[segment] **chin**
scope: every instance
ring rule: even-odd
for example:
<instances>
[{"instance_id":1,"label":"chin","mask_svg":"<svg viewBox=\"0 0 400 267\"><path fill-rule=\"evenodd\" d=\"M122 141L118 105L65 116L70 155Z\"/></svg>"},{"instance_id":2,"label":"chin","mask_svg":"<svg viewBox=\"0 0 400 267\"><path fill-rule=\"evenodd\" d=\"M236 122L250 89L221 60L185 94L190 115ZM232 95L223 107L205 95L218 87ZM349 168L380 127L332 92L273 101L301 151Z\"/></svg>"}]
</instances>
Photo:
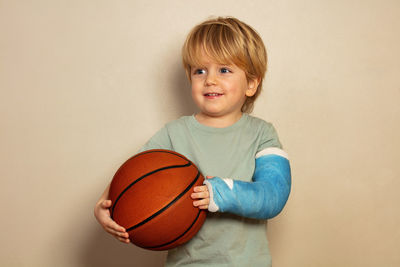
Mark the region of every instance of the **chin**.
<instances>
[{"instance_id":1,"label":"chin","mask_svg":"<svg viewBox=\"0 0 400 267\"><path fill-rule=\"evenodd\" d=\"M219 117L224 115L224 114L218 111L202 111L202 112L205 116L212 117Z\"/></svg>"}]
</instances>

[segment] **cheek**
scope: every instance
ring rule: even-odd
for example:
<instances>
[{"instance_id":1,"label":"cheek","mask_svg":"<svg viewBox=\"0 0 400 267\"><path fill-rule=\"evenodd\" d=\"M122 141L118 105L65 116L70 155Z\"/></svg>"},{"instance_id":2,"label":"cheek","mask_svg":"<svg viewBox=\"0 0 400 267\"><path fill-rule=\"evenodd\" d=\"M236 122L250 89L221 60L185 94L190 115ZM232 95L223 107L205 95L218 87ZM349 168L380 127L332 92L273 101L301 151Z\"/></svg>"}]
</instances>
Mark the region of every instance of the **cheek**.
<instances>
[{"instance_id":1,"label":"cheek","mask_svg":"<svg viewBox=\"0 0 400 267\"><path fill-rule=\"evenodd\" d=\"M245 97L246 93L246 91L248 88L247 83L245 83L239 80L237 83L230 83L229 86L228 86L224 88L229 88L229 91L237 97Z\"/></svg>"},{"instance_id":2,"label":"cheek","mask_svg":"<svg viewBox=\"0 0 400 267\"><path fill-rule=\"evenodd\" d=\"M198 90L198 89L195 84L192 83L191 86L191 94L194 95L195 95L195 94Z\"/></svg>"},{"instance_id":3,"label":"cheek","mask_svg":"<svg viewBox=\"0 0 400 267\"><path fill-rule=\"evenodd\" d=\"M200 101L201 94L201 90L200 92L199 88L192 84L191 89L191 95L194 102L197 103Z\"/></svg>"},{"instance_id":4,"label":"cheek","mask_svg":"<svg viewBox=\"0 0 400 267\"><path fill-rule=\"evenodd\" d=\"M192 94L201 93L202 91L202 87L199 81L195 80L196 81L192 81L191 86L191 88Z\"/></svg>"}]
</instances>

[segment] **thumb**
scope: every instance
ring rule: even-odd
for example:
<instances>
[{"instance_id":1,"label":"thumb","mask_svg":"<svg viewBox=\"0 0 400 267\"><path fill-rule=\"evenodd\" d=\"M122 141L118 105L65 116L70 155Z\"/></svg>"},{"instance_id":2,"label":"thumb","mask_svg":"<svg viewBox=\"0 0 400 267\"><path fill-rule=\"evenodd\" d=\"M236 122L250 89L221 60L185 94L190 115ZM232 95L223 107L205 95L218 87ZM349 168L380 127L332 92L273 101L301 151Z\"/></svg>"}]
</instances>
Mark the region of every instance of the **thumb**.
<instances>
[{"instance_id":1,"label":"thumb","mask_svg":"<svg viewBox=\"0 0 400 267\"><path fill-rule=\"evenodd\" d=\"M110 200L104 200L102 203L102 207L104 208L108 208L112 206L112 201Z\"/></svg>"}]
</instances>

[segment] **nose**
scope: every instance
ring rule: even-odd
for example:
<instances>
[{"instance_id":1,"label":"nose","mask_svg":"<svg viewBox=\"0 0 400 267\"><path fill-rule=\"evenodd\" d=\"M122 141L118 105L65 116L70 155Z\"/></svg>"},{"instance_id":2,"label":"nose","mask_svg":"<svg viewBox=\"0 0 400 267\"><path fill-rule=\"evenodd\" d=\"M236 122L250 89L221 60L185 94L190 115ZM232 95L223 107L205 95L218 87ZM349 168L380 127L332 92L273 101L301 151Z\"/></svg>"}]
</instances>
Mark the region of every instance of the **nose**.
<instances>
[{"instance_id":1,"label":"nose","mask_svg":"<svg viewBox=\"0 0 400 267\"><path fill-rule=\"evenodd\" d=\"M217 79L216 75L212 72L208 72L207 75L206 79L205 80L205 85L208 86L216 85L217 81Z\"/></svg>"}]
</instances>

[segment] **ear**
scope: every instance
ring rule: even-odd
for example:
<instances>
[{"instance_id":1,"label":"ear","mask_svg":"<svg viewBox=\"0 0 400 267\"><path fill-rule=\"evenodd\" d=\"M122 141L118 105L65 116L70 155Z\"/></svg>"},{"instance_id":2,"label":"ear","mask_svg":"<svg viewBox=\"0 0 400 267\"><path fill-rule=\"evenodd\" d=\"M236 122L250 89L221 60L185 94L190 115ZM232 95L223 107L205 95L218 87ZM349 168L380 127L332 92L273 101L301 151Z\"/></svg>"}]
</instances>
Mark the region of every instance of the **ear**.
<instances>
[{"instance_id":1,"label":"ear","mask_svg":"<svg viewBox=\"0 0 400 267\"><path fill-rule=\"evenodd\" d=\"M259 84L261 79L260 78L257 78L253 79L249 79L248 82L248 88L245 93L245 94L247 97L251 97L254 96L257 91L258 87Z\"/></svg>"}]
</instances>

